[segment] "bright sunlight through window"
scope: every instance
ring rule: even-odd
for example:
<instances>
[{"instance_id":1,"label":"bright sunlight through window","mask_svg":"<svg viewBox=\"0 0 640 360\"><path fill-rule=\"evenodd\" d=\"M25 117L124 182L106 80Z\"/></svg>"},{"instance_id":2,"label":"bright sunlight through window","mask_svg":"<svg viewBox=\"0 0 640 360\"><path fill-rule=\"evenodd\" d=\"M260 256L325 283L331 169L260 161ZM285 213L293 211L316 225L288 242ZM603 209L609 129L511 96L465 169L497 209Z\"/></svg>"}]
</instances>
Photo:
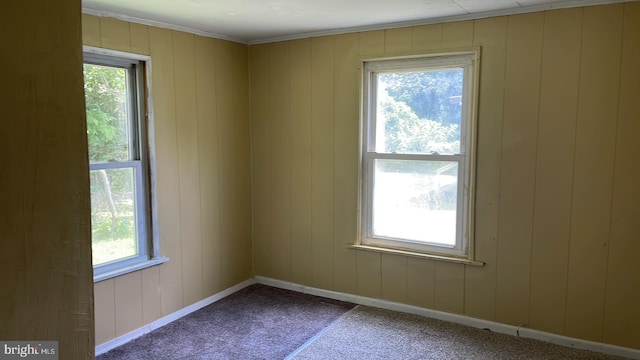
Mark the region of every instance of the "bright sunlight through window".
<instances>
[{"instance_id":1,"label":"bright sunlight through window","mask_svg":"<svg viewBox=\"0 0 640 360\"><path fill-rule=\"evenodd\" d=\"M144 61L100 54L85 53L84 78L88 144L89 148L91 204L92 250L95 274L109 272L150 260L150 227L148 161L144 112Z\"/></svg>"},{"instance_id":2,"label":"bright sunlight through window","mask_svg":"<svg viewBox=\"0 0 640 360\"><path fill-rule=\"evenodd\" d=\"M474 116L477 58L476 52L462 53L400 59L364 61L364 74L362 214L362 245L402 250L472 260L471 235L475 138L475 123Z\"/></svg>"}]
</instances>

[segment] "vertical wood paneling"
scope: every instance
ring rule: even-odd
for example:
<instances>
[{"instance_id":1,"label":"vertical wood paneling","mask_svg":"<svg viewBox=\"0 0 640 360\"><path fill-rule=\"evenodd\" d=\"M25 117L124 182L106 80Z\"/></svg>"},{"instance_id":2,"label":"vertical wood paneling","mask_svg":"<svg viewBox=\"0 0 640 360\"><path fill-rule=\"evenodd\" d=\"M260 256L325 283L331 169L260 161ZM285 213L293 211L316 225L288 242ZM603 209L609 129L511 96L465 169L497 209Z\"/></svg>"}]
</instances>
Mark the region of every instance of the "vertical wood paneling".
<instances>
[{"instance_id":1,"label":"vertical wood paneling","mask_svg":"<svg viewBox=\"0 0 640 360\"><path fill-rule=\"evenodd\" d=\"M130 42L131 52L138 54L149 55L149 39L148 26L134 23L129 23L130 37Z\"/></svg>"},{"instance_id":2,"label":"vertical wood paneling","mask_svg":"<svg viewBox=\"0 0 640 360\"><path fill-rule=\"evenodd\" d=\"M400 28L392 29L385 30L385 54L403 53L407 53L412 50L413 38L413 29L409 27L404 28Z\"/></svg>"},{"instance_id":3,"label":"vertical wood paneling","mask_svg":"<svg viewBox=\"0 0 640 360\"><path fill-rule=\"evenodd\" d=\"M143 326L142 281L142 272L133 272L113 279L114 286L115 316L115 335L120 336Z\"/></svg>"},{"instance_id":4,"label":"vertical wood paneling","mask_svg":"<svg viewBox=\"0 0 640 360\"><path fill-rule=\"evenodd\" d=\"M535 192L531 262L530 327L561 334L564 330L564 324L569 238L571 218L571 192L572 188L577 100L579 80L580 49L582 22L582 9L569 9L545 13L543 56L542 61Z\"/></svg>"},{"instance_id":5,"label":"vertical wood paneling","mask_svg":"<svg viewBox=\"0 0 640 360\"><path fill-rule=\"evenodd\" d=\"M359 47L358 51L360 56L366 59L367 58L384 55L385 47L385 30L378 30L374 31L358 33L358 39Z\"/></svg>"},{"instance_id":6,"label":"vertical wood paneling","mask_svg":"<svg viewBox=\"0 0 640 360\"><path fill-rule=\"evenodd\" d=\"M273 55L270 60L270 95L271 110L270 117L272 125L271 141L273 153L271 179L270 178L272 197L271 207L272 237L271 264L274 276L279 279L291 281L291 257L292 243L291 234L292 196L291 191L292 181L291 158L291 102L290 55L289 42L281 42L273 45L272 50Z\"/></svg>"},{"instance_id":7,"label":"vertical wood paneling","mask_svg":"<svg viewBox=\"0 0 640 360\"><path fill-rule=\"evenodd\" d=\"M412 39L412 49L414 52L421 51L427 51L442 48L442 24L432 24L430 25L426 25L414 27L412 28L413 32Z\"/></svg>"},{"instance_id":8,"label":"vertical wood paneling","mask_svg":"<svg viewBox=\"0 0 640 360\"><path fill-rule=\"evenodd\" d=\"M291 228L292 244L291 257L292 271L291 278L294 283L310 285L312 281L312 243L311 230L312 198L311 194L312 180L311 154L312 149L311 102L312 87L311 78L311 39L292 41L290 50L291 70L291 140L292 192L292 207Z\"/></svg>"},{"instance_id":9,"label":"vertical wood paneling","mask_svg":"<svg viewBox=\"0 0 640 360\"><path fill-rule=\"evenodd\" d=\"M220 245L221 241L220 230L220 210L219 179L221 175L219 169L218 146L218 132L216 112L216 100L215 83L214 42L210 39L197 36L195 42L196 91L198 140L198 152L200 156L199 168L200 182L200 200L202 247L202 267L203 297L209 297L222 289L220 271Z\"/></svg>"},{"instance_id":10,"label":"vertical wood paneling","mask_svg":"<svg viewBox=\"0 0 640 360\"><path fill-rule=\"evenodd\" d=\"M94 300L95 322L95 340L96 346L116 337L116 323L114 279L102 281L94 284Z\"/></svg>"},{"instance_id":11,"label":"vertical wood paneling","mask_svg":"<svg viewBox=\"0 0 640 360\"><path fill-rule=\"evenodd\" d=\"M359 124L358 107L353 105L358 104L358 60L357 56L358 44L358 38L356 34L348 34L335 37L334 42L335 85L334 100L334 151L336 155L334 161L334 204L333 211L334 233L334 289L341 292L356 293L356 252L346 246L355 243L357 235L358 193L358 167L359 143L353 139L358 139Z\"/></svg>"},{"instance_id":12,"label":"vertical wood paneling","mask_svg":"<svg viewBox=\"0 0 640 360\"><path fill-rule=\"evenodd\" d=\"M239 224L235 216L241 204L235 202L240 200L237 193L242 184L234 184L235 179L239 179L238 174L242 169L244 162L235 163L233 154L239 144L235 144L237 137L237 129L234 123L237 115L234 111L238 105L234 95L239 84L234 84L234 78L233 74L241 64L235 64L232 54L233 48L231 44L223 41L216 40L214 45L216 89L215 89L218 102L217 110L218 126L218 150L220 165L220 172L227 175L220 180L220 195L221 215L221 239L234 239L234 242L222 242L220 250L225 256L221 257L222 286L226 289L239 281L243 261L238 253L245 239L238 236L242 233L238 228Z\"/></svg>"},{"instance_id":13,"label":"vertical wood paneling","mask_svg":"<svg viewBox=\"0 0 640 360\"><path fill-rule=\"evenodd\" d=\"M435 300L435 262L432 260L428 260L411 257L407 258L407 303L411 305L424 307L427 308L434 308Z\"/></svg>"},{"instance_id":14,"label":"vertical wood paneling","mask_svg":"<svg viewBox=\"0 0 640 360\"><path fill-rule=\"evenodd\" d=\"M129 27L129 23L112 18L100 17L100 24L101 46L110 49L128 52L131 50Z\"/></svg>"},{"instance_id":15,"label":"vertical wood paneling","mask_svg":"<svg viewBox=\"0 0 640 360\"><path fill-rule=\"evenodd\" d=\"M333 233L334 156L334 48L333 37L312 38L312 151L311 155L312 175L312 213L313 285L320 288L330 289L333 285L334 248Z\"/></svg>"},{"instance_id":16,"label":"vertical wood paneling","mask_svg":"<svg viewBox=\"0 0 640 360\"><path fill-rule=\"evenodd\" d=\"M153 267L142 270L142 318L143 324L147 324L158 319L162 316L160 289L160 271L158 267Z\"/></svg>"},{"instance_id":17,"label":"vertical wood paneling","mask_svg":"<svg viewBox=\"0 0 640 360\"><path fill-rule=\"evenodd\" d=\"M101 45L100 24L100 19L97 17L85 14L82 14L82 31L83 45L99 47Z\"/></svg>"},{"instance_id":18,"label":"vertical wood paneling","mask_svg":"<svg viewBox=\"0 0 640 360\"><path fill-rule=\"evenodd\" d=\"M194 303L202 298L202 249L200 189L200 179L199 166L201 161L199 151L197 115L195 58L194 35L173 31L175 97L177 132L179 185L181 235L182 277L183 300L186 305Z\"/></svg>"},{"instance_id":19,"label":"vertical wood paneling","mask_svg":"<svg viewBox=\"0 0 640 360\"><path fill-rule=\"evenodd\" d=\"M273 126L271 119L273 105L270 94L273 90L271 81L272 77L271 70L273 50L273 44L265 44L249 50L257 56L251 61L257 65L253 68L251 77L254 82L251 89L256 104L252 119L256 124L252 139L252 143L255 159L262 165L255 168L254 181L261 185L255 186L255 205L254 214L255 238L256 244L255 257L259 257L261 261L255 261L254 267L257 272L269 277L275 277L275 269L273 256L274 250L272 205L274 200L272 188L273 184L272 176L274 159L273 140Z\"/></svg>"},{"instance_id":20,"label":"vertical wood paneling","mask_svg":"<svg viewBox=\"0 0 640 360\"><path fill-rule=\"evenodd\" d=\"M602 308L605 312L607 341L633 345L633 331L625 332L634 318L631 303L638 295L629 287L621 290L630 279L623 274L636 272L634 263L626 258L635 252L627 235L634 233L625 222L625 214L633 214L634 192L628 189L636 182L636 170L616 167L615 187L618 195L612 200L611 191L597 194L595 202L586 191L607 176L613 180L613 149L608 146L613 135L603 119L616 118L617 87L606 85L617 80L615 43L622 35L614 30L603 31L597 21L582 22L582 12L591 11L593 20L620 9L620 5L571 9L423 26L408 28L357 33L358 56L364 59L407 52L482 46L479 100L475 230L477 258L487 265L478 267L355 250L356 294L396 301L559 333L568 333L585 324L602 330ZM323 68L333 75L334 84L311 84L311 99L318 100L318 91L333 92L333 146L336 156L354 144L343 132L342 109L359 108L357 100L343 100L349 83L344 82L340 41L350 44L349 35L303 41L309 43L334 40L333 58L315 51L299 64L291 57L290 69L304 69L310 60L314 69ZM314 271L323 262L333 261L334 279L331 290L340 286L338 279L351 270L342 266L340 236L357 223L342 206L342 188L354 174L343 173L347 163L334 157L333 198L333 226L334 246L331 252L317 253L313 243L310 250ZM596 216L605 206L606 199L612 207L609 271L617 274L607 276L598 251L588 240ZM617 162L632 162L638 153L631 145L635 129L630 122L624 123L621 97L619 128L625 126L624 135L618 133ZM608 170L592 179L600 161L587 168L587 157L603 158L594 153L602 142L588 126L594 126L596 115L604 132ZM315 123L310 134L312 183L321 162L316 161L317 135ZM309 206L315 217L322 208L315 202L317 192ZM305 149L305 139L291 139L295 149ZM602 39L585 45L582 40L584 34ZM634 41L638 30L628 30L629 44ZM326 115L314 107L315 119ZM586 270L588 262L594 260L596 268ZM315 79L319 76L309 68L307 75ZM606 304L603 289L605 276L607 280ZM576 306L579 300L588 298L586 305ZM603 47L605 37L614 46ZM629 85L636 76L629 71ZM579 191L581 205L574 204ZM600 313L584 311L600 307ZM620 94L631 86L620 86ZM614 252L614 236L619 246ZM586 286L594 279L597 286ZM597 216L607 222L609 216ZM305 100L301 94L295 102ZM305 269L301 259L299 269Z\"/></svg>"},{"instance_id":21,"label":"vertical wood paneling","mask_svg":"<svg viewBox=\"0 0 640 360\"><path fill-rule=\"evenodd\" d=\"M83 34L86 44L141 54L149 54L152 58L152 111L154 115L151 138L154 151L158 230L161 254L171 259L167 263L105 282L100 291L103 299L110 299L111 311L96 317L96 327L102 329L98 344L113 339L116 335L141 326L238 283L250 276L252 263L249 159L248 86L247 50L245 46L121 21L84 15ZM221 225L220 207L227 211ZM218 126L219 116L225 119L223 126ZM222 80L216 78L216 70L222 73ZM218 97L216 86L224 93ZM114 291L119 291L117 305ZM222 200L219 192L224 192L226 197ZM215 42L220 47L216 56ZM217 109L221 101L223 109Z\"/></svg>"},{"instance_id":22,"label":"vertical wood paneling","mask_svg":"<svg viewBox=\"0 0 640 360\"><path fill-rule=\"evenodd\" d=\"M157 224L162 254L167 256L172 260L160 266L162 315L166 315L183 308L182 287L182 270L180 237L181 229L179 203L180 203L178 173L177 128L175 116L175 99L173 45L172 31L156 28L149 28L150 48L153 63L152 79L153 89L154 117L154 132L153 137L155 145L156 194L163 194L157 198Z\"/></svg>"},{"instance_id":23,"label":"vertical wood paneling","mask_svg":"<svg viewBox=\"0 0 640 360\"><path fill-rule=\"evenodd\" d=\"M467 47L472 45L473 40L474 22L472 21L464 21L458 22L446 23L442 25L442 48L447 49L462 47Z\"/></svg>"},{"instance_id":24,"label":"vertical wood paneling","mask_svg":"<svg viewBox=\"0 0 640 360\"><path fill-rule=\"evenodd\" d=\"M251 47L251 145L247 138L248 84L245 46L211 39L201 55L199 38L189 54L177 54L179 46L188 46L165 30L108 20L102 30L102 20L85 15L84 41L113 43L113 47L144 53L146 31L153 61L157 161L161 250L172 260L154 270L141 272L141 297L155 299L148 311L142 308L142 322L185 306L188 297L197 298L182 279L192 270L180 259L190 251L184 217L192 212L174 208L173 204L188 204L202 219L193 223L201 230L201 296L241 282L252 271L249 217L248 150L252 151L255 273L314 286L421 306L560 333L627 346L640 347L632 324L638 321L638 286L629 274L637 273L635 233L638 172L631 164L637 159L637 65L637 4L603 6L352 34ZM357 183L357 150L358 86L357 59L404 52L472 46L482 45L479 117L476 213L476 254L487 266L478 267L346 249L358 223L353 209ZM184 183L186 154L195 154L199 186L199 206L195 206ZM103 342L115 336L116 324L96 318ZM179 75L181 59L196 63L192 77ZM95 285L112 303L114 315L118 307L106 281ZM181 98L176 89L181 80L195 100ZM197 117L196 148L186 141ZM624 32L622 36L622 7L627 8ZM205 253L221 258L211 262Z\"/></svg>"},{"instance_id":25,"label":"vertical wood paneling","mask_svg":"<svg viewBox=\"0 0 640 360\"><path fill-rule=\"evenodd\" d=\"M228 42L232 48L231 54L234 65L233 78L234 100L235 106L233 110L235 127L234 150L232 154L231 164L236 170L236 176L233 180L236 191L236 197L234 201L237 207L234 217L238 231L236 238L238 239L237 244L236 256L238 269L234 284L249 279L253 274L252 251L253 243L252 239L251 176L250 128L249 73L248 50L246 45Z\"/></svg>"},{"instance_id":26,"label":"vertical wood paneling","mask_svg":"<svg viewBox=\"0 0 640 360\"><path fill-rule=\"evenodd\" d=\"M233 139L234 150L231 154L230 164L235 170L235 176L233 180L235 195L234 202L236 206L234 216L237 232L232 239L236 239L237 248L235 252L237 269L236 277L231 279L233 284L249 279L253 275L252 252L252 243L251 175L250 136L250 129L249 74L248 49L245 45L231 42L227 42L231 48L231 58L234 65L232 83L234 108L232 109L234 126Z\"/></svg>"},{"instance_id":27,"label":"vertical wood paneling","mask_svg":"<svg viewBox=\"0 0 640 360\"><path fill-rule=\"evenodd\" d=\"M381 271L380 280L381 291L380 295L382 299L396 302L405 303L407 302L408 282L408 274L407 257L403 256L388 254L381 254Z\"/></svg>"},{"instance_id":28,"label":"vertical wood paneling","mask_svg":"<svg viewBox=\"0 0 640 360\"><path fill-rule=\"evenodd\" d=\"M477 137L475 219L475 244L476 258L486 264L482 267L465 267L465 313L471 316L495 320L496 267L498 219L500 186L500 172L504 90L505 78L507 20L506 16L475 21L474 44L481 47L479 98L477 121Z\"/></svg>"},{"instance_id":29,"label":"vertical wood paneling","mask_svg":"<svg viewBox=\"0 0 640 360\"><path fill-rule=\"evenodd\" d=\"M436 262L435 266L434 303L434 309L442 311L460 314L464 313L464 265L447 262Z\"/></svg>"},{"instance_id":30,"label":"vertical wood paneling","mask_svg":"<svg viewBox=\"0 0 640 360\"><path fill-rule=\"evenodd\" d=\"M224 174L220 182L221 206L224 210L221 214L221 236L224 240L221 244L221 269L223 289L232 286L250 277L252 272L251 253L251 203L249 123L248 82L248 63L247 46L220 40L215 40L216 94L219 136L220 174Z\"/></svg>"},{"instance_id":31,"label":"vertical wood paneling","mask_svg":"<svg viewBox=\"0 0 640 360\"><path fill-rule=\"evenodd\" d=\"M376 252L362 251L357 251L357 295L375 298L381 298L381 254Z\"/></svg>"},{"instance_id":32,"label":"vertical wood paneling","mask_svg":"<svg viewBox=\"0 0 640 360\"><path fill-rule=\"evenodd\" d=\"M622 5L602 7L589 7L584 9L577 127L575 151L573 193L566 315L566 335L591 340L601 341L610 225L612 185L619 84L622 25Z\"/></svg>"},{"instance_id":33,"label":"vertical wood paneling","mask_svg":"<svg viewBox=\"0 0 640 360\"><path fill-rule=\"evenodd\" d=\"M640 98L640 46L640 2L625 4L620 82L614 178L606 293L604 313L603 341L626 347L639 347L640 332L637 325L640 321L640 275L640 261L636 258L640 251L640 241L638 241L640 212L640 187L640 169L637 165L640 148Z\"/></svg>"},{"instance_id":34,"label":"vertical wood paneling","mask_svg":"<svg viewBox=\"0 0 640 360\"><path fill-rule=\"evenodd\" d=\"M269 87L270 51L272 44L250 46L251 76L251 93L252 149L253 153L252 164L253 188L254 244L254 266L256 274L273 278L271 263L271 220L270 207L272 202L271 183L271 134L271 125L269 121L270 108ZM310 193L310 188L304 190Z\"/></svg>"},{"instance_id":35,"label":"vertical wood paneling","mask_svg":"<svg viewBox=\"0 0 640 360\"><path fill-rule=\"evenodd\" d=\"M529 315L531 236L532 232L533 206L535 181L536 148L543 21L543 12L509 17L507 40L507 57L505 73L504 117L502 133L500 188L500 201L497 258L496 319L501 322L516 325L527 324Z\"/></svg>"}]
</instances>

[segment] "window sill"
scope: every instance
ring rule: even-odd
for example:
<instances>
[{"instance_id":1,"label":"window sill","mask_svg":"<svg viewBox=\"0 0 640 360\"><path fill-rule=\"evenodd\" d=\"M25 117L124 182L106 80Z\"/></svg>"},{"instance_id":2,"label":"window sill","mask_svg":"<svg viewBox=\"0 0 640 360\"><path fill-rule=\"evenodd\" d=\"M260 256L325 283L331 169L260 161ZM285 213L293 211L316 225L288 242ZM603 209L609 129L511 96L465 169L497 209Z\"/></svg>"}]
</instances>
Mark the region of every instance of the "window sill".
<instances>
[{"instance_id":1,"label":"window sill","mask_svg":"<svg viewBox=\"0 0 640 360\"><path fill-rule=\"evenodd\" d=\"M370 251L397 255L401 255L435 260L457 263L468 265L477 266L483 266L486 264L481 261L472 260L442 255L437 255L404 250L395 249L378 247L362 245L349 245L348 247L352 249Z\"/></svg>"},{"instance_id":2,"label":"window sill","mask_svg":"<svg viewBox=\"0 0 640 360\"><path fill-rule=\"evenodd\" d=\"M161 257L159 258L152 259L138 263L127 266L114 270L102 273L94 276L94 283L102 281L133 272L164 263L170 260L168 257Z\"/></svg>"}]
</instances>

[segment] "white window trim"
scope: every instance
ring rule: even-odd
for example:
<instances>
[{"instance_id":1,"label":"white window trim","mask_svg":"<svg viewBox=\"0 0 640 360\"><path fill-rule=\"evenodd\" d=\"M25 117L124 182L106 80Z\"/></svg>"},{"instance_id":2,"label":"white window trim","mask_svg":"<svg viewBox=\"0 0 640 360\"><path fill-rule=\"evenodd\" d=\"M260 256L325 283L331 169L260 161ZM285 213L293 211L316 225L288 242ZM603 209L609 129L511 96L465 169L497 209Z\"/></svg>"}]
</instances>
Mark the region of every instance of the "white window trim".
<instances>
[{"instance_id":1,"label":"white window trim","mask_svg":"<svg viewBox=\"0 0 640 360\"><path fill-rule=\"evenodd\" d=\"M361 146L360 219L360 236L352 247L358 249L422 257L475 265L483 265L483 263L475 260L473 208L474 209L477 106L479 75L479 47L446 52L395 58L362 59L362 92ZM375 141L376 91L372 76L375 72L422 68L445 68L458 65L465 69L463 83L467 95L463 100L460 153L455 155L399 154L376 153L373 148ZM457 216L457 233L456 246L450 248L439 245L429 245L422 242L414 242L404 239L374 237L371 223L373 194L372 184L374 163L375 159L445 160L458 162L458 194L465 194L458 197L459 209Z\"/></svg>"},{"instance_id":2,"label":"white window trim","mask_svg":"<svg viewBox=\"0 0 640 360\"><path fill-rule=\"evenodd\" d=\"M141 156L146 158L148 170L141 169L141 161L132 161L139 172L147 171L147 190L150 194L144 195L145 199L139 201L146 202L147 210L146 218L145 247L143 255L138 256L97 266L94 267L94 283L167 262L170 258L160 255L158 229L155 166L156 162L155 151L153 111L151 77L152 62L150 56L143 55L89 46L83 46L83 53L85 57L98 56L105 56L119 58L127 61L144 62L144 79L138 79L138 85L144 86L145 94L137 97L144 102L144 114L138 114L142 119L146 118L146 128L142 129L146 134L147 146L140 146ZM90 164L90 170L121 167L124 162L114 163ZM138 176L136 186L141 186L143 179ZM143 196L141 193L136 196Z\"/></svg>"}]
</instances>

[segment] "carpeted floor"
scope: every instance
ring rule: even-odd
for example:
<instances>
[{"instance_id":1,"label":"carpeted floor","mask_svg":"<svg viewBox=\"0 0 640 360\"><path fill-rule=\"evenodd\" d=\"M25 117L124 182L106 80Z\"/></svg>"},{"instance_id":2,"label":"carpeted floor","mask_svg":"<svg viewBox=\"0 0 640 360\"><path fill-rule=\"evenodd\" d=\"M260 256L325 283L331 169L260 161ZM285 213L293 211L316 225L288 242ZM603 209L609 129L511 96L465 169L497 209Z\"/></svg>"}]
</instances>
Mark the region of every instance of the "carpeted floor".
<instances>
[{"instance_id":1,"label":"carpeted floor","mask_svg":"<svg viewBox=\"0 0 640 360\"><path fill-rule=\"evenodd\" d=\"M223 359L283 359L354 306L354 304L308 295L286 290L255 284L241 290L212 304L119 347L97 357L100 360Z\"/></svg>"},{"instance_id":2,"label":"carpeted floor","mask_svg":"<svg viewBox=\"0 0 640 360\"><path fill-rule=\"evenodd\" d=\"M606 360L623 359L619 357L559 346L531 339L526 339L409 314L362 306L358 306L344 316L321 336L289 358L297 360L354 359L362 360L367 359L474 360L486 359L497 360Z\"/></svg>"},{"instance_id":3,"label":"carpeted floor","mask_svg":"<svg viewBox=\"0 0 640 360\"><path fill-rule=\"evenodd\" d=\"M558 360L616 360L622 358L564 347L529 339L515 337L414 315L363 306L256 284L239 291L223 299L98 357L97 360L230 359L298 359L351 359L358 360L379 359L472 360L479 359L502 360L513 359Z\"/></svg>"}]
</instances>

